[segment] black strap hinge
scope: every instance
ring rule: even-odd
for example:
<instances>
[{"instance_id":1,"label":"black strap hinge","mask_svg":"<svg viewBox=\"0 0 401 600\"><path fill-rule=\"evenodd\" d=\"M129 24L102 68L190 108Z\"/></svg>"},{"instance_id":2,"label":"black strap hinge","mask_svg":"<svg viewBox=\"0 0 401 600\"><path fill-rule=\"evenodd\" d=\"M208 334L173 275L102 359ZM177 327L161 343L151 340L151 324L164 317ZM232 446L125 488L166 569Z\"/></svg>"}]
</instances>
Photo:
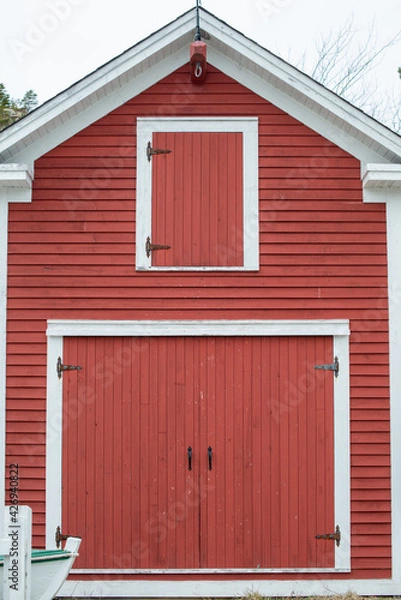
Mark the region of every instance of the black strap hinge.
<instances>
[{"instance_id":1,"label":"black strap hinge","mask_svg":"<svg viewBox=\"0 0 401 600\"><path fill-rule=\"evenodd\" d=\"M331 364L317 365L313 367L318 370L334 371L335 375L335 377L338 377L339 371L339 360L337 356L336 356L333 363Z\"/></svg>"},{"instance_id":2,"label":"black strap hinge","mask_svg":"<svg viewBox=\"0 0 401 600\"><path fill-rule=\"evenodd\" d=\"M168 154L172 152L171 150L167 149L156 149L152 148L151 143L149 140L146 150L146 152L147 158L149 162L151 161L151 157L155 155L166 154Z\"/></svg>"},{"instance_id":3,"label":"black strap hinge","mask_svg":"<svg viewBox=\"0 0 401 600\"><path fill-rule=\"evenodd\" d=\"M82 370L81 366L64 365L63 366L62 361L60 356L57 361L56 368L58 378L61 378L63 372L66 371L78 370Z\"/></svg>"},{"instance_id":4,"label":"black strap hinge","mask_svg":"<svg viewBox=\"0 0 401 600\"><path fill-rule=\"evenodd\" d=\"M341 534L340 527L337 525L334 533L324 534L320 534L315 536L316 539L331 540L335 541L337 547L340 546L341 538Z\"/></svg>"},{"instance_id":5,"label":"black strap hinge","mask_svg":"<svg viewBox=\"0 0 401 600\"><path fill-rule=\"evenodd\" d=\"M151 237L147 237L145 247L146 255L149 259L151 252L161 250L167 250L171 248L172 247L168 245L156 244L151 243L150 238Z\"/></svg>"},{"instance_id":6,"label":"black strap hinge","mask_svg":"<svg viewBox=\"0 0 401 600\"><path fill-rule=\"evenodd\" d=\"M59 525L56 529L55 538L55 540L57 548L60 548L61 544L62 541L66 541L67 540L69 536L61 533L61 529Z\"/></svg>"}]
</instances>

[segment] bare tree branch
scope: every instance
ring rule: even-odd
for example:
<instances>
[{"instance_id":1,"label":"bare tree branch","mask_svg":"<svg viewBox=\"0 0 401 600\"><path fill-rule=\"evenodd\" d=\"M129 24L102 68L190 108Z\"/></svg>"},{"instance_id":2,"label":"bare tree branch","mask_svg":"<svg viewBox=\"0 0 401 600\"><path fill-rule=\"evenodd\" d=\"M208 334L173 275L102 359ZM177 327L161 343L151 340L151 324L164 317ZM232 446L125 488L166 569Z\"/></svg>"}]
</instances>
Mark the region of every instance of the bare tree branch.
<instances>
[{"instance_id":1,"label":"bare tree branch","mask_svg":"<svg viewBox=\"0 0 401 600\"><path fill-rule=\"evenodd\" d=\"M378 46L376 21L371 22L365 39L355 45L357 32L354 21L354 15L352 14L340 29L321 37L316 43L315 49L317 57L311 69L305 69L307 57L305 53L299 63L299 67L310 74L312 78L318 81L359 108L363 110L397 131L401 131L401 120L399 112L400 100L391 99L380 93L380 88L374 80L367 80L367 75L381 63L387 50L401 41L401 31Z\"/></svg>"}]
</instances>

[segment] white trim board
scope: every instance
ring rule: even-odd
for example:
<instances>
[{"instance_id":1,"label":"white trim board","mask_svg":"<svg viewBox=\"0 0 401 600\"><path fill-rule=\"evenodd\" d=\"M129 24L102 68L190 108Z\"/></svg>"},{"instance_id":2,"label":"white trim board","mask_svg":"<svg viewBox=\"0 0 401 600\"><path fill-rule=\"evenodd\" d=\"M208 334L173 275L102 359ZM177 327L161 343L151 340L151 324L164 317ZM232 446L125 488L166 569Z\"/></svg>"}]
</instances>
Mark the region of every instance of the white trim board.
<instances>
[{"instance_id":1,"label":"white trim board","mask_svg":"<svg viewBox=\"0 0 401 600\"><path fill-rule=\"evenodd\" d=\"M294 336L305 335L309 336L324 335L333 337L333 354L338 357L340 364L340 374L338 378L333 377L334 385L335 483L335 522L341 526L342 542L335 550L335 567L324 572L350 572L350 483L349 412L349 322L345 320L298 321L294 320L274 321L226 321L70 321L50 320L47 328L48 344L47 371L48 377L47 398L46 521L46 544L48 548L54 547L54 534L56 527L62 522L61 494L62 412L62 380L56 376L56 364L58 357L62 357L63 338L67 336L122 336L206 336L210 335L229 336ZM302 570L292 570L291 572L303 572ZM315 573L324 571L316 568ZM281 572L290 572L287 568ZM263 572L278 572L267 570Z\"/></svg>"},{"instance_id":2,"label":"white trim board","mask_svg":"<svg viewBox=\"0 0 401 600\"><path fill-rule=\"evenodd\" d=\"M364 189L371 188L394 188L398 190L401 186L401 164L380 164L363 164L361 167L361 176L363 187Z\"/></svg>"},{"instance_id":3,"label":"white trim board","mask_svg":"<svg viewBox=\"0 0 401 600\"><path fill-rule=\"evenodd\" d=\"M6 459L5 455L6 435L6 367L7 305L8 290L7 285L8 263L8 224L9 202L31 202L32 171L28 165L22 164L10 164L8 165L0 165L0 483L0 507L4 506L6 501L4 485L6 477ZM5 525L4 520L0 517L0 549L2 553L6 551L7 546L3 537Z\"/></svg>"},{"instance_id":4,"label":"white trim board","mask_svg":"<svg viewBox=\"0 0 401 600\"><path fill-rule=\"evenodd\" d=\"M208 62L319 133L364 162L401 162L401 142L399 136L368 116L267 50L263 48L205 10L201 9L202 28L208 33ZM78 131L86 127L189 61L189 45L193 38L196 9L188 12L92 73L37 109L0 136L0 157L2 161L25 160L33 161Z\"/></svg>"},{"instance_id":5,"label":"white trim board","mask_svg":"<svg viewBox=\"0 0 401 600\"><path fill-rule=\"evenodd\" d=\"M136 226L137 230L136 239L136 266L138 270L171 271L182 271L186 270L195 271L246 271L259 269L259 214L258 169L258 118L191 117L179 118L137 118L137 177ZM243 265L232 267L204 266L182 266L156 267L151 264L151 257L146 256L145 241L148 236L152 238L152 170L153 160L149 161L146 157L146 148L154 132L237 132L242 133L243 145L242 153L243 157Z\"/></svg>"},{"instance_id":6,"label":"white trim board","mask_svg":"<svg viewBox=\"0 0 401 600\"><path fill-rule=\"evenodd\" d=\"M32 186L33 175L28 166L28 165L16 163L12 163L8 164L0 164L0 188L9 187L31 188Z\"/></svg>"},{"instance_id":7,"label":"white trim board","mask_svg":"<svg viewBox=\"0 0 401 600\"><path fill-rule=\"evenodd\" d=\"M6 465L5 464L5 439L6 431L5 427L6 419L6 342L7 320L7 267L8 263L7 259L8 237L8 202L4 198L3 193L0 189L0 291L0 483L0 507L5 506L5 490L4 486ZM5 524L2 513L1 512L0 525L0 543L3 538L4 540Z\"/></svg>"},{"instance_id":8,"label":"white trim board","mask_svg":"<svg viewBox=\"0 0 401 600\"><path fill-rule=\"evenodd\" d=\"M256 592L265 597L324 596L343 594L351 591L362 596L399 596L401 581L383 580L326 579L312 580L234 580L221 581L215 580L198 580L172 581L161 578L156 580L112 581L95 580L91 581L83 581L69 580L62 587L56 596L70 598L98 598L102 597L113 598L144 598L148 597L157 598L240 598L251 592Z\"/></svg>"},{"instance_id":9,"label":"white trim board","mask_svg":"<svg viewBox=\"0 0 401 600\"><path fill-rule=\"evenodd\" d=\"M401 550L399 542L401 535L401 480L400 476L401 470L401 437L399 431L399 425L401 421L401 325L401 270L400 266L401 246L401 191L387 202L386 208L387 212L387 230L388 274L390 365L390 399L391 439L391 478L392 484L391 504L392 516L391 520L392 526L392 561L393 577L401 581Z\"/></svg>"},{"instance_id":10,"label":"white trim board","mask_svg":"<svg viewBox=\"0 0 401 600\"><path fill-rule=\"evenodd\" d=\"M76 133L123 104L188 61L188 47L193 38L194 21L192 14L187 14L137 44L88 75L14 124L6 133L0 135L0 160L7 162L15 161L18 155L18 161L35 160Z\"/></svg>"},{"instance_id":11,"label":"white trim board","mask_svg":"<svg viewBox=\"0 0 401 600\"><path fill-rule=\"evenodd\" d=\"M232 336L236 335L249 336L253 335L288 336L299 336L303 335L316 336L346 336L350 334L349 321L345 319L331 320L200 320L163 320L157 321L151 320L131 321L101 320L48 320L47 336L51 338L66 336L155 336L159 335L168 336L186 335L190 336L213 335Z\"/></svg>"}]
</instances>

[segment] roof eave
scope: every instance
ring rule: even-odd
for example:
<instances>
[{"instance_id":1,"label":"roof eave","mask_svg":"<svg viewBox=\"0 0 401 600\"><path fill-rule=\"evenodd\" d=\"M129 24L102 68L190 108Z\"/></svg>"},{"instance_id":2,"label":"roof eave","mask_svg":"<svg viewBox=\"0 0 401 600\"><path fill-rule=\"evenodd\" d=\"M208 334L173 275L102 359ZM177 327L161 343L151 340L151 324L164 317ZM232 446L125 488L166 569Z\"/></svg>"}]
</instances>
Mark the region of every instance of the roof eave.
<instances>
[{"instance_id":1,"label":"roof eave","mask_svg":"<svg viewBox=\"0 0 401 600\"><path fill-rule=\"evenodd\" d=\"M364 189L401 189L401 165L397 164L365 164L361 174L361 176Z\"/></svg>"},{"instance_id":2,"label":"roof eave","mask_svg":"<svg viewBox=\"0 0 401 600\"><path fill-rule=\"evenodd\" d=\"M239 33L235 32L232 28L208 13L205 18L207 22L206 28L212 40L217 40L213 47L224 59L225 72L249 87L251 73L253 76L252 89L257 93L314 129L364 162L378 160L382 158L384 162L401 162L401 137L391 130L285 61ZM235 72L230 72L230 63L235 66ZM345 137L351 139L351 144L345 144ZM213 60L213 51L207 55Z\"/></svg>"},{"instance_id":3,"label":"roof eave","mask_svg":"<svg viewBox=\"0 0 401 600\"><path fill-rule=\"evenodd\" d=\"M49 134L63 126L65 131L55 136L57 145L80 130L116 108L149 86L147 75L153 67L162 77L168 74L173 66L177 68L183 64L182 49L187 47L193 37L194 25L193 11L189 11L176 20L123 53L56 96L0 134L0 161L6 162L25 161L33 161L47 152L55 146L54 135L48 143ZM87 119L77 118L85 113L89 115ZM129 85L135 79L135 85ZM165 62L167 69L162 69Z\"/></svg>"},{"instance_id":4,"label":"roof eave","mask_svg":"<svg viewBox=\"0 0 401 600\"><path fill-rule=\"evenodd\" d=\"M356 157L363 162L401 163L401 137L287 63L232 28L202 8L201 25L210 37L207 42L209 62L264 98L324 136ZM62 142L143 91L188 61L188 46L193 39L196 9L192 9L54 98L0 135L0 159L4 162L32 162Z\"/></svg>"}]
</instances>

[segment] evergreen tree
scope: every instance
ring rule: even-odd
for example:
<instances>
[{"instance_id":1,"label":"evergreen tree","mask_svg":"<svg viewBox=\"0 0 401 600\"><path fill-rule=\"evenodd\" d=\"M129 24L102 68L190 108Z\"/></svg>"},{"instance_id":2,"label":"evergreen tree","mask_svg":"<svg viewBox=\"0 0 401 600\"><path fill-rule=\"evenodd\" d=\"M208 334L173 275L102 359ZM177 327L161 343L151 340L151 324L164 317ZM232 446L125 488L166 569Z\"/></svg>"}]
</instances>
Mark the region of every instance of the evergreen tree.
<instances>
[{"instance_id":1,"label":"evergreen tree","mask_svg":"<svg viewBox=\"0 0 401 600\"><path fill-rule=\"evenodd\" d=\"M21 100L17 99L12 99L6 89L4 84L0 83L0 131L7 127L33 110L38 104L36 93L32 90L27 91Z\"/></svg>"},{"instance_id":2,"label":"evergreen tree","mask_svg":"<svg viewBox=\"0 0 401 600\"><path fill-rule=\"evenodd\" d=\"M9 114L10 106L10 99L9 95L6 90L4 84L0 83L0 130L4 129L4 128L10 124L10 118Z\"/></svg>"},{"instance_id":3,"label":"evergreen tree","mask_svg":"<svg viewBox=\"0 0 401 600\"><path fill-rule=\"evenodd\" d=\"M19 108L26 114L32 111L37 105L38 104L37 95L33 90L28 90L24 95L22 99L22 100L16 102L19 104Z\"/></svg>"}]
</instances>

